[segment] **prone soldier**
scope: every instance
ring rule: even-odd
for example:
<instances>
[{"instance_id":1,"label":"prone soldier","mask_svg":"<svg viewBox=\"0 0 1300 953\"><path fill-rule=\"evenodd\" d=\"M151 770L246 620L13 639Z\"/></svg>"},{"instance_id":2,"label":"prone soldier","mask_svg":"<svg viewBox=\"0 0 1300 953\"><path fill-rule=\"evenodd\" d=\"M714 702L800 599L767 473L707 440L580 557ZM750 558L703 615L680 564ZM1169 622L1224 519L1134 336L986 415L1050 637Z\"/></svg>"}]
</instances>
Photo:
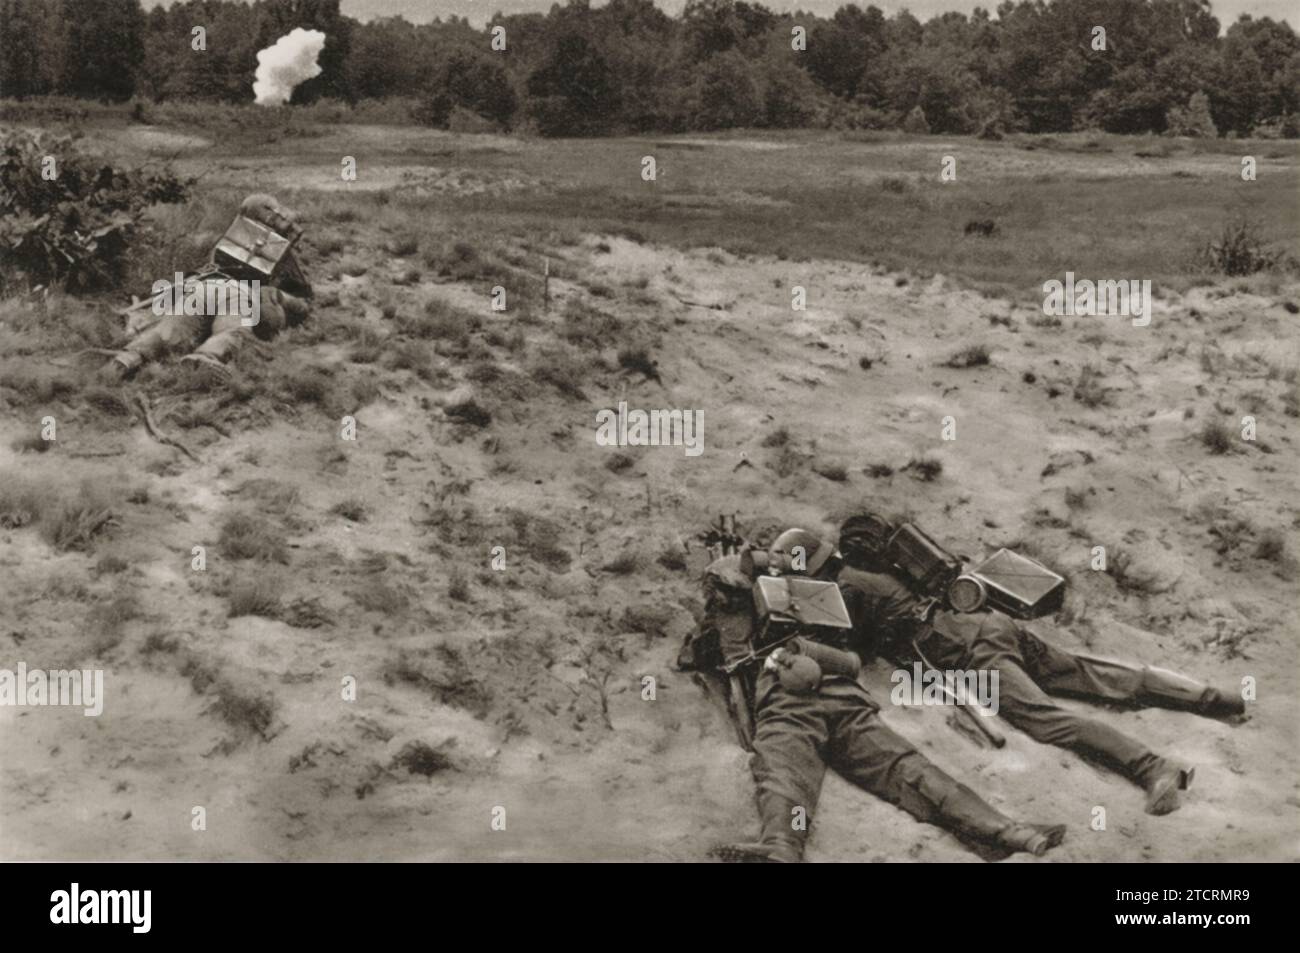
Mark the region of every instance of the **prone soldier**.
<instances>
[{"instance_id":1,"label":"prone soldier","mask_svg":"<svg viewBox=\"0 0 1300 953\"><path fill-rule=\"evenodd\" d=\"M1243 698L1164 669L1070 653L1048 643L1000 611L986 608L969 613L935 605L927 611L927 600L907 585L888 549L897 528L880 514L868 513L848 518L841 527L839 545L847 564L836 577L855 616L855 629L864 636L861 649L867 659L879 654L906 664L917 661L937 669L998 670L1000 682L999 711L1008 721L1039 742L1073 749L1111 766L1146 790L1146 813L1164 815L1179 807L1179 792L1188 788L1195 770L1156 754L1147 746L1099 720L1061 708L1051 694L1190 709L1207 717L1235 717L1245 713Z\"/></svg>"},{"instance_id":2,"label":"prone soldier","mask_svg":"<svg viewBox=\"0 0 1300 953\"><path fill-rule=\"evenodd\" d=\"M732 698L733 705L752 706L753 732L753 766L762 831L758 842L719 846L713 853L725 861L796 862L802 858L812 816L828 765L853 783L912 814L917 820L942 826L968 839L986 844L1004 855L1021 851L1041 855L1064 840L1065 826L1022 823L1007 816L935 765L878 717L879 705L855 678L860 664L851 644L827 645L810 637L810 630L799 630L801 635L768 652L754 678L751 697ZM754 555L729 554L716 559L705 572L706 611L702 626L686 643L678 660L679 669L725 671L761 655L755 643ZM799 528L783 532L764 555L769 575L798 565L810 580L832 580L841 563L834 546Z\"/></svg>"},{"instance_id":3,"label":"prone soldier","mask_svg":"<svg viewBox=\"0 0 1300 953\"><path fill-rule=\"evenodd\" d=\"M301 323L308 315L312 290L292 250L302 233L295 214L268 195L258 193L244 198L237 216L213 250L212 260L197 273L184 278L182 289L170 285L126 310L128 342L101 370L101 376L113 380L125 378L146 363L176 352L188 359L221 369L251 334L266 341L288 326ZM205 305L179 314L167 301L189 298ZM214 314L205 304L215 300L223 304ZM232 294L239 304L227 308Z\"/></svg>"}]
</instances>

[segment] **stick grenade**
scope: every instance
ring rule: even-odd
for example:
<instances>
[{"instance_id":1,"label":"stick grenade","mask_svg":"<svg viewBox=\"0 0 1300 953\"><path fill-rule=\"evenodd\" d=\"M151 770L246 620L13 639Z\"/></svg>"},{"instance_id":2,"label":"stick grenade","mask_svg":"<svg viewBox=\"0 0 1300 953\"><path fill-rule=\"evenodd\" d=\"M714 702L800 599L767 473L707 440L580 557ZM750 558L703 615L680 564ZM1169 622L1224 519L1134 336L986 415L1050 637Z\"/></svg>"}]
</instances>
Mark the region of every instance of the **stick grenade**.
<instances>
[{"instance_id":1,"label":"stick grenade","mask_svg":"<svg viewBox=\"0 0 1300 953\"><path fill-rule=\"evenodd\" d=\"M998 749L1005 746L1006 740L1005 736L991 725L987 723L992 716L979 714L971 710L971 706L958 697L954 691L941 678L940 685L946 697L952 700L959 712L972 722L982 736ZM927 670L938 671L926 658L915 642L912 647Z\"/></svg>"},{"instance_id":2,"label":"stick grenade","mask_svg":"<svg viewBox=\"0 0 1300 953\"><path fill-rule=\"evenodd\" d=\"M1004 735L987 723L989 716L979 714L972 710L972 706L964 703L958 698L954 692L945 685L943 689L945 694L952 699L955 705L966 718L971 721L985 739L997 748L1005 747L1006 739Z\"/></svg>"}]
</instances>

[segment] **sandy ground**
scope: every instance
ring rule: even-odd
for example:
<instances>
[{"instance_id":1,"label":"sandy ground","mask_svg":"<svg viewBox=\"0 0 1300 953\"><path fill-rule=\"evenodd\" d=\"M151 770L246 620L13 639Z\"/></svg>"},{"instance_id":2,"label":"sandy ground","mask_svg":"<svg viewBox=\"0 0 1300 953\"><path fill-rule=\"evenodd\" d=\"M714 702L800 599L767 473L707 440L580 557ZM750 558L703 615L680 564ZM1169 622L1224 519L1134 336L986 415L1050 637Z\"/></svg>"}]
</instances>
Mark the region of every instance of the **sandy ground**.
<instances>
[{"instance_id":1,"label":"sandy ground","mask_svg":"<svg viewBox=\"0 0 1300 953\"><path fill-rule=\"evenodd\" d=\"M1177 814L1149 818L1132 784L1009 728L1006 749L981 748L949 726L945 710L885 708L883 719L1009 814L1069 825L1055 861L1248 861L1297 859L1300 654L1293 572L1251 556L1250 545L1216 553L1214 526L1240 518L1293 535L1300 509L1295 474L1296 418L1284 414L1277 369L1295 369L1297 324L1277 300L1212 287L1161 301L1148 329L1119 318L1068 318L1050 327L1031 309L960 290L941 276L921 281L847 262L736 258L715 250L681 252L593 234L568 251L571 267L615 285L647 278L645 301L613 305L659 329L660 383L625 374L599 378L582 403L529 394L529 414L499 414L492 430L505 452L464 437L436 408L442 396L419 384L388 390L359 413L360 439L339 451L334 420L286 418L208 444L196 465L135 431L100 436L65 424L68 449L125 454L76 462L91 477L127 472L153 503L132 508L116 542L131 564L129 581L147 593L147 616L102 656L109 700L102 718L68 710L0 708L0 855L7 859L289 859L700 860L710 844L752 834L756 827L747 763L716 697L671 663L700 609L697 577L708 558L693 537L718 512L832 531L838 517L865 505L906 510L955 550L975 557L1000 545L1028 545L1071 577L1068 625L1036 627L1066 647L1159 664L1228 686L1251 676L1259 691L1247 723L1232 725L1165 710L1102 711L1098 717L1197 767L1196 785ZM224 602L189 567L191 545L213 542L217 518L250 480L279 480L298 488L286 595L315 598L337 621L312 629L256 617L225 618ZM75 603L95 558L54 553L26 529L0 530L0 635L6 653L47 667L85 659L87 632ZM828 776L807 856L813 861L976 861L953 837ZM482 514L504 504L555 520L572 565L558 572L509 555L503 579L488 578L491 545L514 543L503 530L468 541L418 524L426 494L456 494ZM639 406L702 410L707 451L693 460L676 448L631 449L635 465L615 476L594 438L594 411L622 399ZM435 643L463 648L490 703L478 708L391 676L394 655L427 653ZM259 737L234 734L193 674L213 670L243 692L274 698L274 720ZM348 594L375 579L358 568L378 555L384 584L406 593L411 610L399 618L357 612ZM1233 422L1247 412L1257 415L1259 440L1214 457L1194 436L1208 417ZM321 279L340 298L314 320L352 312L380 322L364 281ZM414 740L448 752L451 765L426 777L390 764ZM1136 589L1088 569L1094 545L1132 554ZM22 422L0 422L0 467L66 467L51 454L21 461L7 448ZM1100 368L1107 402L1092 408L1072 396L1083 365ZM475 589L469 604L447 599L445 577L450 566L468 566ZM797 469L781 476L779 450L761 443L779 425L790 429ZM971 343L990 347L992 364L961 370L941 363ZM347 524L327 511L349 495L369 501L370 521ZM919 455L942 461L942 476L924 483L900 468ZM629 547L643 555L638 571L620 575L601 568ZM687 569L659 566L654 553L686 542ZM462 287L419 284L410 295L468 295ZM806 312L790 311L790 286L810 288ZM888 672L876 666L864 676L883 701ZM357 677L356 701L340 699L342 676ZM843 482L817 475L831 463L847 468ZM150 651L145 637L161 631L173 645ZM941 440L942 419L956 418L957 440ZM896 473L873 479L863 468L884 463ZM557 300L586 293L557 280ZM656 679L656 699L642 699L643 677ZM206 830L192 829L193 808L206 809ZM1091 829L1096 807L1106 808L1106 830ZM317 357L338 359L336 346L318 343Z\"/></svg>"}]
</instances>

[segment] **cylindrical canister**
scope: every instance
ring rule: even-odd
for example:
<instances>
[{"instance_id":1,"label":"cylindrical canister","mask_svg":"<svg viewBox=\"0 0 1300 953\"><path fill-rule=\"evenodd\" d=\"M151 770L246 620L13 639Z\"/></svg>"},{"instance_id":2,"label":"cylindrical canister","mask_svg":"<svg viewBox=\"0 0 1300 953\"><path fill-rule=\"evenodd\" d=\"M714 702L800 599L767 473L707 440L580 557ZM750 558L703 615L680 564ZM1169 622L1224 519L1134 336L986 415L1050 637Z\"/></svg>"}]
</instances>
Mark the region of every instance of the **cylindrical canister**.
<instances>
[{"instance_id":1,"label":"cylindrical canister","mask_svg":"<svg viewBox=\"0 0 1300 953\"><path fill-rule=\"evenodd\" d=\"M861 671L861 660L854 652L838 649L801 637L794 640L799 653L807 656L817 662L825 676L837 675L856 679Z\"/></svg>"}]
</instances>

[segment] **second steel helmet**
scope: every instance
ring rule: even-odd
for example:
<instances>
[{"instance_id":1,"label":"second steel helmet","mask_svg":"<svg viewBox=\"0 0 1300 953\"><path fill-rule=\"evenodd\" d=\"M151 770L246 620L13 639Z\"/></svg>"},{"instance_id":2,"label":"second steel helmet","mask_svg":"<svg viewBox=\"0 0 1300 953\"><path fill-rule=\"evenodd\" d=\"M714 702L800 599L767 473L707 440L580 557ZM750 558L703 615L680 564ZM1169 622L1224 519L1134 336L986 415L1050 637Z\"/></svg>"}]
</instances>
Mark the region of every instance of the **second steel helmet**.
<instances>
[{"instance_id":1,"label":"second steel helmet","mask_svg":"<svg viewBox=\"0 0 1300 953\"><path fill-rule=\"evenodd\" d=\"M896 528L889 520L874 512L870 512L852 516L845 520L841 527L839 545L840 549L851 562L857 559L870 560L881 555Z\"/></svg>"}]
</instances>

